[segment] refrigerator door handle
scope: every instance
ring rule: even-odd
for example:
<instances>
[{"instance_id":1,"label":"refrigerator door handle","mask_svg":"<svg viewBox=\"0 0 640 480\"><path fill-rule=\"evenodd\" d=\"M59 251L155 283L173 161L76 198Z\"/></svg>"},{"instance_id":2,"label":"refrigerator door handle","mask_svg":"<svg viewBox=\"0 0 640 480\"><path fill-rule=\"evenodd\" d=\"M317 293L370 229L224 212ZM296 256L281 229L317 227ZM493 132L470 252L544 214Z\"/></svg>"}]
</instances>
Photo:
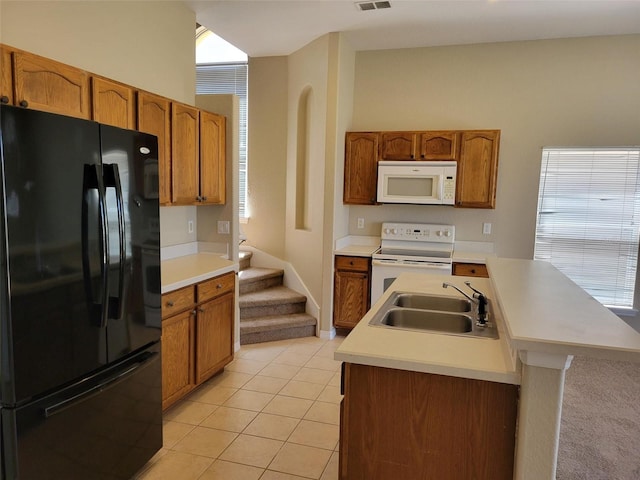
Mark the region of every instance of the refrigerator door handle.
<instances>
[{"instance_id":1,"label":"refrigerator door handle","mask_svg":"<svg viewBox=\"0 0 640 480\"><path fill-rule=\"evenodd\" d=\"M106 197L105 189L99 164L85 164L83 176L82 231L82 258L85 292L90 310L90 317L98 327L105 328L108 310L108 301L109 245ZM98 194L98 202L100 233L102 296L102 301L95 301L91 280L91 265L89 251L89 215L87 194L89 190L96 190Z\"/></svg>"},{"instance_id":2,"label":"refrigerator door handle","mask_svg":"<svg viewBox=\"0 0 640 480\"><path fill-rule=\"evenodd\" d=\"M45 418L49 418L77 404L87 400L106 389L111 387L131 376L135 372L150 362L159 353L155 352L146 352L134 365L128 365L123 369L115 373L98 384L82 392L64 399L43 409Z\"/></svg>"},{"instance_id":3,"label":"refrigerator door handle","mask_svg":"<svg viewBox=\"0 0 640 480\"><path fill-rule=\"evenodd\" d=\"M124 203L118 165L116 164L103 164L103 169L106 188L111 187L115 189L118 221L119 243L119 276L118 297L109 297L109 302L108 319L120 319L124 314L124 287L125 273L126 247Z\"/></svg>"}]
</instances>

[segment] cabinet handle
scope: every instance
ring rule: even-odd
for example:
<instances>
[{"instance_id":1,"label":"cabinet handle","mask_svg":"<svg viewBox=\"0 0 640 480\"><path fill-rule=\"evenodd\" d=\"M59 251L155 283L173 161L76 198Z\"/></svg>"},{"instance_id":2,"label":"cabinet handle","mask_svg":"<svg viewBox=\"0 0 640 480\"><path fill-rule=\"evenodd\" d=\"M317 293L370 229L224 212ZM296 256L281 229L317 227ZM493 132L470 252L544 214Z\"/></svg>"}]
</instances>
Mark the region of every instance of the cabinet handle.
<instances>
[{"instance_id":1,"label":"cabinet handle","mask_svg":"<svg viewBox=\"0 0 640 480\"><path fill-rule=\"evenodd\" d=\"M475 269L471 269L471 273L475 274L476 272L476 270Z\"/></svg>"},{"instance_id":2,"label":"cabinet handle","mask_svg":"<svg viewBox=\"0 0 640 480\"><path fill-rule=\"evenodd\" d=\"M421 158L424 159L425 157L425 155L423 154L421 154Z\"/></svg>"},{"instance_id":3,"label":"cabinet handle","mask_svg":"<svg viewBox=\"0 0 640 480\"><path fill-rule=\"evenodd\" d=\"M410 157L413 161L414 158L414 155L412 154L411 153Z\"/></svg>"},{"instance_id":4,"label":"cabinet handle","mask_svg":"<svg viewBox=\"0 0 640 480\"><path fill-rule=\"evenodd\" d=\"M196 201L200 202L202 201L202 197L201 196L197 196L196 199Z\"/></svg>"},{"instance_id":5,"label":"cabinet handle","mask_svg":"<svg viewBox=\"0 0 640 480\"><path fill-rule=\"evenodd\" d=\"M205 311L202 307L198 307L197 311L200 313L204 313Z\"/></svg>"},{"instance_id":6,"label":"cabinet handle","mask_svg":"<svg viewBox=\"0 0 640 480\"><path fill-rule=\"evenodd\" d=\"M28 102L25 100L21 100L19 103L20 108L21 107L26 108L28 107Z\"/></svg>"},{"instance_id":7,"label":"cabinet handle","mask_svg":"<svg viewBox=\"0 0 640 480\"><path fill-rule=\"evenodd\" d=\"M202 199L202 201L207 201L207 197L205 196L203 196Z\"/></svg>"},{"instance_id":8,"label":"cabinet handle","mask_svg":"<svg viewBox=\"0 0 640 480\"><path fill-rule=\"evenodd\" d=\"M221 289L222 288L222 284L217 284L216 287L217 289Z\"/></svg>"},{"instance_id":9,"label":"cabinet handle","mask_svg":"<svg viewBox=\"0 0 640 480\"><path fill-rule=\"evenodd\" d=\"M351 261L348 263L353 266L355 264L353 263L355 262Z\"/></svg>"},{"instance_id":10,"label":"cabinet handle","mask_svg":"<svg viewBox=\"0 0 640 480\"><path fill-rule=\"evenodd\" d=\"M173 307L175 305L174 301L168 301L167 304L168 307Z\"/></svg>"},{"instance_id":11,"label":"cabinet handle","mask_svg":"<svg viewBox=\"0 0 640 480\"><path fill-rule=\"evenodd\" d=\"M8 96L2 95L4 96L0 97L0 102L3 104L7 104L9 103L9 99Z\"/></svg>"}]
</instances>

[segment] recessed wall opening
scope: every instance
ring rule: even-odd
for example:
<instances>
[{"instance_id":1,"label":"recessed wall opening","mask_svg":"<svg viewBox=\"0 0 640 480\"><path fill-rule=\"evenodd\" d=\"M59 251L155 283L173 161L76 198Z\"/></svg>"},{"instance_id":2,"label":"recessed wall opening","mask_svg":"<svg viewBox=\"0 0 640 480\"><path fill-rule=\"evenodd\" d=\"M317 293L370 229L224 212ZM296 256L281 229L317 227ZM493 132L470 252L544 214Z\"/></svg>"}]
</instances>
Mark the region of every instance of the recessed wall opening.
<instances>
[{"instance_id":1,"label":"recessed wall opening","mask_svg":"<svg viewBox=\"0 0 640 480\"><path fill-rule=\"evenodd\" d=\"M298 104L297 121L297 134L296 138L297 142L296 153L296 181L295 228L299 230L310 230L311 220L311 208L309 196L310 190L309 166L310 156L310 149L311 143L310 138L312 130L311 124L313 105L313 93L312 88L308 86L301 93Z\"/></svg>"}]
</instances>

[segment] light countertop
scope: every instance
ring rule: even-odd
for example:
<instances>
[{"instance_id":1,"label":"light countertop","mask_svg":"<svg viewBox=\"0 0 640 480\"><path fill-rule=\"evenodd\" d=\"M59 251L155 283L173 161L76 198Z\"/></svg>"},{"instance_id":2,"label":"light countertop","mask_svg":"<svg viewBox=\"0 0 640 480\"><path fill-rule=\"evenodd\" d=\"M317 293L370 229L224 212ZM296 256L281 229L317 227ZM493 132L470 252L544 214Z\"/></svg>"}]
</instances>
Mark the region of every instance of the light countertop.
<instances>
[{"instance_id":1,"label":"light countertop","mask_svg":"<svg viewBox=\"0 0 640 480\"><path fill-rule=\"evenodd\" d=\"M640 334L621 319L611 312L547 262L517 259L491 258L488 262L488 268L498 303L506 320L507 331L513 347L520 350L562 355L581 355L627 361L640 361Z\"/></svg>"},{"instance_id":2,"label":"light countertop","mask_svg":"<svg viewBox=\"0 0 640 480\"><path fill-rule=\"evenodd\" d=\"M334 254L339 255L370 257L380 248L380 237L360 236L347 236L336 241L335 245Z\"/></svg>"},{"instance_id":3,"label":"light countertop","mask_svg":"<svg viewBox=\"0 0 640 480\"><path fill-rule=\"evenodd\" d=\"M493 318L500 333L500 340L401 330L368 325L375 312L394 291L407 291L423 293L436 293L451 296L463 296L451 289L444 291L442 287L443 280L449 281L464 290L468 287L464 285L464 280L471 280L474 286L485 293L491 303L493 294L489 280L484 278L448 277L410 273L403 273L399 277L345 339L335 353L334 359L353 363L492 381L515 384L520 384L520 370L518 361L510 350L503 332L503 324L498 312Z\"/></svg>"},{"instance_id":4,"label":"light countertop","mask_svg":"<svg viewBox=\"0 0 640 480\"><path fill-rule=\"evenodd\" d=\"M161 261L161 293L165 293L229 272L238 270L238 264L214 253L198 253Z\"/></svg>"}]
</instances>

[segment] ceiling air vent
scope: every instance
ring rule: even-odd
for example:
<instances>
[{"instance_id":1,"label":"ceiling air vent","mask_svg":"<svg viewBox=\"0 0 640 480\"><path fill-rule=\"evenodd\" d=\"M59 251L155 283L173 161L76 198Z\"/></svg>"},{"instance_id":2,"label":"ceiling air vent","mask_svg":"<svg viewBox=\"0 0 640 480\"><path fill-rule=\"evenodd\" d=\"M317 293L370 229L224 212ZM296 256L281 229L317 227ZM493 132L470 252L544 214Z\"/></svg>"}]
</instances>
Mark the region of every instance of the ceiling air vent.
<instances>
[{"instance_id":1,"label":"ceiling air vent","mask_svg":"<svg viewBox=\"0 0 640 480\"><path fill-rule=\"evenodd\" d=\"M366 11L380 9L384 9L392 7L389 1L376 1L374 2L358 2L355 4L358 9L362 11Z\"/></svg>"}]
</instances>

